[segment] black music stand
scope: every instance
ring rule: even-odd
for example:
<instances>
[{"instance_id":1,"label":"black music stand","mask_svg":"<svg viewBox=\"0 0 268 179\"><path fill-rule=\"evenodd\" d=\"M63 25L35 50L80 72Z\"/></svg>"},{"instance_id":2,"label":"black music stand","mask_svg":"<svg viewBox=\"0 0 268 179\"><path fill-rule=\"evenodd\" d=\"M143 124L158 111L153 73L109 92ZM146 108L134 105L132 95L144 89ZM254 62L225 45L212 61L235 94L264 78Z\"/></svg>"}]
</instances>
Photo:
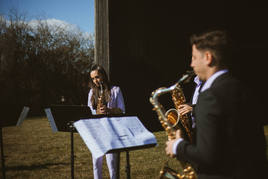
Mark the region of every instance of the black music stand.
<instances>
[{"instance_id":1,"label":"black music stand","mask_svg":"<svg viewBox=\"0 0 268 179\"><path fill-rule=\"evenodd\" d=\"M125 151L126 153L126 171L127 179L130 179L129 151L143 149L153 147L157 145L156 139L153 134L148 131L139 120L136 116L131 116L124 114L120 115L111 115L105 116L103 115L93 116L89 119L82 119L74 123L75 128L77 129L80 135L90 150L94 152L92 145L102 146L103 140L102 138L99 139L95 137L96 132L100 132L98 130L94 130L95 124L100 131L102 131L103 135L110 134L118 137L105 141L109 143L117 142L122 143L117 146L116 145L105 153L119 153ZM139 142L140 135L138 139L136 136L140 131L144 132L142 134L150 135L151 135L151 138L146 138ZM123 140L127 141L129 139L135 141L134 143L128 142L124 144ZM94 121L90 119L103 118L103 121L99 122L101 120ZM105 130L107 126L111 129L111 133ZM115 126L120 123L120 127L118 128ZM115 122L117 120L121 120L119 123ZM119 165L118 168L118 176L119 174ZM95 123L102 123L99 125ZM85 127L88 129L84 131ZM123 131L129 131L127 132L121 132ZM114 122L110 120L115 120ZM103 127L104 124L106 127ZM119 178L119 176L116 177Z\"/></svg>"},{"instance_id":2,"label":"black music stand","mask_svg":"<svg viewBox=\"0 0 268 179\"><path fill-rule=\"evenodd\" d=\"M92 115L91 111L89 107L84 105L52 105L48 107L45 110L46 115L50 123L53 132L70 132L71 148L71 178L73 179L74 177L74 152L73 145L74 147L73 133L77 132L73 125L74 122L79 120L82 118L88 118L92 116Z\"/></svg>"},{"instance_id":3,"label":"black music stand","mask_svg":"<svg viewBox=\"0 0 268 179\"><path fill-rule=\"evenodd\" d=\"M111 150L108 152L106 153L110 153L119 152L117 153L124 152L125 150L126 154L126 168L125 172L126 172L127 179L131 179L131 174L130 176L131 171L130 162L129 152L134 150L138 150L154 147L158 144L154 143L156 144L148 144L140 146L130 147L118 149L115 149Z\"/></svg>"},{"instance_id":4,"label":"black music stand","mask_svg":"<svg viewBox=\"0 0 268 179\"><path fill-rule=\"evenodd\" d=\"M2 119L0 121L0 137L1 155L2 173L3 179L7 178L6 177L5 170L5 161L3 145L3 136L2 129L3 127L14 126L20 126L23 121L26 117L28 113L29 109L29 107L25 107L17 105L1 105L0 108L0 114L2 115Z\"/></svg>"}]
</instances>

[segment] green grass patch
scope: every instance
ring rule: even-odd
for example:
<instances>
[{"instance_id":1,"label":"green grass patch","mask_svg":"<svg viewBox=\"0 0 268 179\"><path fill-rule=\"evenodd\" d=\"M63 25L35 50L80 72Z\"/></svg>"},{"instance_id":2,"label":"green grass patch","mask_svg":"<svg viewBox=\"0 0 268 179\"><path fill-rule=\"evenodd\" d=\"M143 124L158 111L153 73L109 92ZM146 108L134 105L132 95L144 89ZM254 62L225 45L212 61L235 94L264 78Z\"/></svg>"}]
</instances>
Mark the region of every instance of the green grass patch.
<instances>
[{"instance_id":1,"label":"green grass patch","mask_svg":"<svg viewBox=\"0 0 268 179\"><path fill-rule=\"evenodd\" d=\"M23 178L36 179L44 178L48 179L63 178L71 178L70 139L70 133L66 132L53 132L46 117L41 118L29 118L24 121L20 127L7 127L3 128L3 139L5 160L6 172L6 178L19 179ZM158 178L160 169L164 166L165 161L169 160L169 165L174 169L178 168L178 162L174 159L169 159L165 154L165 144L167 137L164 131L156 132L153 134L157 137L158 146L141 150L129 151L130 158L131 178L138 179ZM75 156L74 167L74 172L75 178L93 178L91 153L82 140L79 134L75 132L74 137L74 152ZM126 153L122 152L120 156L120 178L126 178ZM109 175L105 159L103 165L103 178L109 179ZM266 140L268 144L268 126L265 126ZM0 178L2 177L2 173L0 173Z\"/></svg>"}]
</instances>

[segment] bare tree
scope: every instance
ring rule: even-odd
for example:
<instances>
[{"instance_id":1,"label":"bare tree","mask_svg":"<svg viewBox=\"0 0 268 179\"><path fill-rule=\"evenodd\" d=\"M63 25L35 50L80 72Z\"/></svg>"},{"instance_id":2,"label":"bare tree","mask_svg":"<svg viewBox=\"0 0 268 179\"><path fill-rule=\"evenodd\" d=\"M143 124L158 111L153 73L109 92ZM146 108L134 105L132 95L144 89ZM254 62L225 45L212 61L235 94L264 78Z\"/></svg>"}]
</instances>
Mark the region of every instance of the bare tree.
<instances>
[{"instance_id":1,"label":"bare tree","mask_svg":"<svg viewBox=\"0 0 268 179\"><path fill-rule=\"evenodd\" d=\"M34 26L28 22L24 16L18 14L16 10L9 14L7 19L0 15L0 72L1 94L1 103L12 103L19 102L24 105L29 105L37 111L50 104L57 103L61 96L64 96L69 104L84 104L86 101L85 91L87 86L88 71L94 59L94 43L93 36L86 36L80 31L71 32L60 26L51 26L44 20L36 20Z\"/></svg>"}]
</instances>

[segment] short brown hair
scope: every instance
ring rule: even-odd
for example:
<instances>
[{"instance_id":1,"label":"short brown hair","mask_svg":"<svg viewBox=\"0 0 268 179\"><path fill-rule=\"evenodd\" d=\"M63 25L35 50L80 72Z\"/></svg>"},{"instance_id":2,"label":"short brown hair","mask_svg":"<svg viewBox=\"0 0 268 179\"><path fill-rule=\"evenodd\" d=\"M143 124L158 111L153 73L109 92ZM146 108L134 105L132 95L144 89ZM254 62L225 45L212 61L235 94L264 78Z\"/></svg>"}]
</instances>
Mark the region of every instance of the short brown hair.
<instances>
[{"instance_id":1,"label":"short brown hair","mask_svg":"<svg viewBox=\"0 0 268 179\"><path fill-rule=\"evenodd\" d=\"M216 63L219 67L225 67L227 66L230 59L231 49L231 43L226 31L220 30L216 30L212 31L208 31L200 34L195 34L191 36L190 41L191 45L195 45L197 49L202 51L207 50L211 52L214 59Z\"/></svg>"}]
</instances>

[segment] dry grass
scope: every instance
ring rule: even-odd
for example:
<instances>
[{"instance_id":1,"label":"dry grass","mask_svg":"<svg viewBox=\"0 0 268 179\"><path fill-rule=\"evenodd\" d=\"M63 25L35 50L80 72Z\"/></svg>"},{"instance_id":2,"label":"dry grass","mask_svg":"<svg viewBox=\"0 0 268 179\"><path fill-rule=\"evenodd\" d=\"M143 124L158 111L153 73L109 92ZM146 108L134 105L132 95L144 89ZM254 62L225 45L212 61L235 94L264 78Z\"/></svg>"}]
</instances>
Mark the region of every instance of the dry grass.
<instances>
[{"instance_id":1,"label":"dry grass","mask_svg":"<svg viewBox=\"0 0 268 179\"><path fill-rule=\"evenodd\" d=\"M19 179L24 178L37 179L47 178L45 179L65 178L71 178L70 151L70 133L66 132L61 132L53 133L46 117L41 118L30 118L24 121L20 127L7 127L3 128L3 136L6 171L6 179ZM130 156L131 178L140 179L157 178L160 170L167 158L164 152L166 137L165 132L154 132L158 142L158 146L156 147L140 150L130 151ZM91 156L90 152L82 140L78 133L74 133L74 149L75 157L74 170L75 178L93 178ZM122 152L120 156L120 178L126 178L126 174L125 170L126 160L125 152ZM103 171L103 178L109 178L106 164L104 161ZM175 159L170 161L170 165L172 168L176 168L177 163ZM266 126L265 131L266 137L268 134L268 126ZM2 172L0 176L2 177Z\"/></svg>"},{"instance_id":2,"label":"dry grass","mask_svg":"<svg viewBox=\"0 0 268 179\"><path fill-rule=\"evenodd\" d=\"M70 152L70 133L66 132L52 132L48 120L45 118L31 118L24 121L20 127L7 127L3 128L3 135L6 172L6 179L13 178L34 178L71 178ZM131 177L143 179L148 178L157 178L160 169L166 158L163 148L166 137L164 132L155 133L158 141L158 145L157 147L140 150L130 151L130 159ZM74 149L75 157L74 170L75 178L93 178L91 156L90 152L82 140L78 133L74 133ZM120 156L120 178L126 178L125 166L126 164L126 153L122 152ZM103 170L103 178L109 178L106 164L104 161Z\"/></svg>"}]
</instances>

